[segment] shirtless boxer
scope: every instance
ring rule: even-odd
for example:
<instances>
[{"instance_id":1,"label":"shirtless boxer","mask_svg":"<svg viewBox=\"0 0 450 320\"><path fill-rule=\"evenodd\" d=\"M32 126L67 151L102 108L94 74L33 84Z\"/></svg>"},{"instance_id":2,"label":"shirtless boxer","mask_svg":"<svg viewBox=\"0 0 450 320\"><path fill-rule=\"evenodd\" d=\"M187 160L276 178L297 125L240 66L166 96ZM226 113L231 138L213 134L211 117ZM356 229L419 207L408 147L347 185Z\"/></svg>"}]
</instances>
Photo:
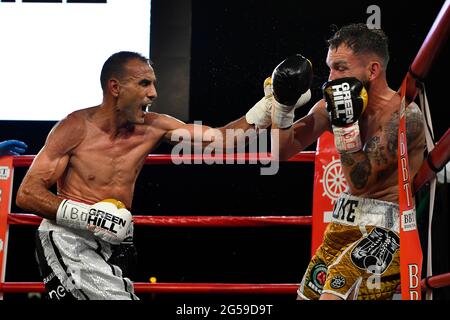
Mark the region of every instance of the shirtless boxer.
<instances>
[{"instance_id":1,"label":"shirtless boxer","mask_svg":"<svg viewBox=\"0 0 450 320\"><path fill-rule=\"evenodd\" d=\"M315 253L304 275L298 291L298 299L390 299L399 283L399 218L397 172L397 136L399 120L400 95L389 87L386 78L386 70L389 59L387 38L381 30L369 30L365 24L352 24L342 28L328 41L329 47L326 63L330 69L329 81L322 86L324 98L315 104L307 115L293 124L293 120L274 115L272 129L279 128L279 159L287 159L309 146L325 131L333 131L336 147L339 153L343 171L349 187L336 201L332 220L325 231L323 243ZM408 150L411 176L415 175L423 160L425 143L422 116L417 104L413 103L407 107L406 117ZM278 100L278 109L289 110L290 105ZM274 84L273 90L276 99L278 90Z\"/></svg>"},{"instance_id":2,"label":"shirtless boxer","mask_svg":"<svg viewBox=\"0 0 450 320\"><path fill-rule=\"evenodd\" d=\"M103 66L100 79L103 92L103 100L100 105L71 113L54 127L49 134L45 144L30 167L19 188L16 200L18 206L36 213L44 218L37 232L37 256L49 299L57 300L70 299L137 299L131 281L123 275L122 269L111 259L113 247L131 239L133 232L132 217L128 210L131 206L135 183L147 155L164 140L171 142L171 137L178 128L195 134L212 128L185 123L169 116L146 111L157 97L155 85L156 79L153 69L146 58L134 52L120 52L111 56ZM265 128L271 124L270 110L273 99L269 94L263 98L243 117L215 131L216 135L208 134L210 141L226 144L226 135L222 133L227 129ZM49 190L56 182L57 188L56 195Z\"/></svg>"}]
</instances>

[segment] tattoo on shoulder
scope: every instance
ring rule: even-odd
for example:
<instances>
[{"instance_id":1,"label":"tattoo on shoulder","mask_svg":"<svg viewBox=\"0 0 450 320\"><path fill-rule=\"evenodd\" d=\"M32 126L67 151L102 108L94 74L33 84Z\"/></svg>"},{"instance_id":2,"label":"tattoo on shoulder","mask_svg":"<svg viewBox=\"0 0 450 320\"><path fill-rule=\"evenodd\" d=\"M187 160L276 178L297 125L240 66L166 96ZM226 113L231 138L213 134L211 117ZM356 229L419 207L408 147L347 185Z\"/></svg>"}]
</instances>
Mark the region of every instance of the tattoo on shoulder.
<instances>
[{"instance_id":1,"label":"tattoo on shoulder","mask_svg":"<svg viewBox=\"0 0 450 320\"><path fill-rule=\"evenodd\" d=\"M388 154L393 157L396 157L397 153L398 135L399 113L398 111L397 111L393 113L391 118L386 125L384 130L386 137Z\"/></svg>"},{"instance_id":2,"label":"tattoo on shoulder","mask_svg":"<svg viewBox=\"0 0 450 320\"><path fill-rule=\"evenodd\" d=\"M415 105L410 107L409 107L406 112L406 127L407 143L410 144L424 133L424 126L422 114L419 108Z\"/></svg>"},{"instance_id":3,"label":"tattoo on shoulder","mask_svg":"<svg viewBox=\"0 0 450 320\"><path fill-rule=\"evenodd\" d=\"M406 130L407 142L409 146L414 140L423 135L424 130L424 126L422 116L420 109L416 106L411 106L407 108L406 115ZM391 119L386 125L384 130L385 132L387 143L387 150L389 155L395 157L397 156L398 132L399 116L399 112L397 111L392 114Z\"/></svg>"}]
</instances>

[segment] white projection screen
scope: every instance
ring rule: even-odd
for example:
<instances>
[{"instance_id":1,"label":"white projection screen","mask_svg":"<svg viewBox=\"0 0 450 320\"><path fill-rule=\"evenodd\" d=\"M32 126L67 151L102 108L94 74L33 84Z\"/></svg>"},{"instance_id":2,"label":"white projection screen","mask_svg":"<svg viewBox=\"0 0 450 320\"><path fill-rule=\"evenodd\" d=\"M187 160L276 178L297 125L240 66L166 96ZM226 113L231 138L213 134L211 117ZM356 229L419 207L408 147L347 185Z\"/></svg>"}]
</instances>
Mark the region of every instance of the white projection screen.
<instances>
[{"instance_id":1,"label":"white projection screen","mask_svg":"<svg viewBox=\"0 0 450 320\"><path fill-rule=\"evenodd\" d=\"M99 78L103 63L113 53L121 50L138 52L148 57L150 50L150 22L151 0L108 0L103 3L69 3L65 0L58 3L26 3L21 1L9 2L0 2L0 120L59 120L75 110L100 104L102 99L102 94Z\"/></svg>"}]
</instances>

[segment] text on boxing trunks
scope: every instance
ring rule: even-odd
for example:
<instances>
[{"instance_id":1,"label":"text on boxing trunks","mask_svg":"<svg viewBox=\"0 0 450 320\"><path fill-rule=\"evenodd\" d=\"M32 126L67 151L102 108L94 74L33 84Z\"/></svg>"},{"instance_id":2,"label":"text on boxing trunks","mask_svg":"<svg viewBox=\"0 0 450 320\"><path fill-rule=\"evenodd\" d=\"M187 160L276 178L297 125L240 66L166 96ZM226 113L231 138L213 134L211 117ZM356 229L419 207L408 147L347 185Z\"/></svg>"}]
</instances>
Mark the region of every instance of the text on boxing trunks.
<instances>
[{"instance_id":1,"label":"text on boxing trunks","mask_svg":"<svg viewBox=\"0 0 450 320\"><path fill-rule=\"evenodd\" d=\"M338 219L352 223L355 222L355 209L358 205L360 203L356 200L341 198L336 202L336 203L335 207L333 211L333 218Z\"/></svg>"}]
</instances>

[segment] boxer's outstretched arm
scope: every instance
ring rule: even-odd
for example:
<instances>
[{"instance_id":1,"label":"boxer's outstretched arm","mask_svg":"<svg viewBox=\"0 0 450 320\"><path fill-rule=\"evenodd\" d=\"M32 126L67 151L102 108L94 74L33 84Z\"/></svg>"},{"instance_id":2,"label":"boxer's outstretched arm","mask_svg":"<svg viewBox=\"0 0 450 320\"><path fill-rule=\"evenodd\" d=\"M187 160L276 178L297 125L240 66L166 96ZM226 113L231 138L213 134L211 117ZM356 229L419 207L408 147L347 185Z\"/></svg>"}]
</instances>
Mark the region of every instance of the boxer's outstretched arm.
<instances>
[{"instance_id":1,"label":"boxer's outstretched arm","mask_svg":"<svg viewBox=\"0 0 450 320\"><path fill-rule=\"evenodd\" d=\"M69 116L57 124L51 131L48 136L44 146L37 155L22 181L17 193L16 204L21 208L32 211L44 218L55 220L57 211L62 199L49 191L50 187L55 184L58 179L63 173L68 163L70 150L80 143L84 136L84 125L73 116Z\"/></svg>"},{"instance_id":2,"label":"boxer's outstretched arm","mask_svg":"<svg viewBox=\"0 0 450 320\"><path fill-rule=\"evenodd\" d=\"M303 150L317 140L325 131L330 130L330 123L324 100L320 100L311 109L308 114L294 123L291 127L284 129L278 129L275 123L272 124L272 154L282 160L286 160Z\"/></svg>"},{"instance_id":3,"label":"boxer's outstretched arm","mask_svg":"<svg viewBox=\"0 0 450 320\"><path fill-rule=\"evenodd\" d=\"M181 121L166 115L161 115L159 126L163 128L166 132L164 138L170 143L176 144L181 141L192 145L200 145L203 147L209 146L212 142L218 147L225 149L233 149L238 145L248 142L252 137L256 137L256 131L252 130L253 134L249 134L249 129L254 129L255 125L247 123L245 116L233 121L222 127L214 128L208 126L197 124L187 124Z\"/></svg>"}]
</instances>

